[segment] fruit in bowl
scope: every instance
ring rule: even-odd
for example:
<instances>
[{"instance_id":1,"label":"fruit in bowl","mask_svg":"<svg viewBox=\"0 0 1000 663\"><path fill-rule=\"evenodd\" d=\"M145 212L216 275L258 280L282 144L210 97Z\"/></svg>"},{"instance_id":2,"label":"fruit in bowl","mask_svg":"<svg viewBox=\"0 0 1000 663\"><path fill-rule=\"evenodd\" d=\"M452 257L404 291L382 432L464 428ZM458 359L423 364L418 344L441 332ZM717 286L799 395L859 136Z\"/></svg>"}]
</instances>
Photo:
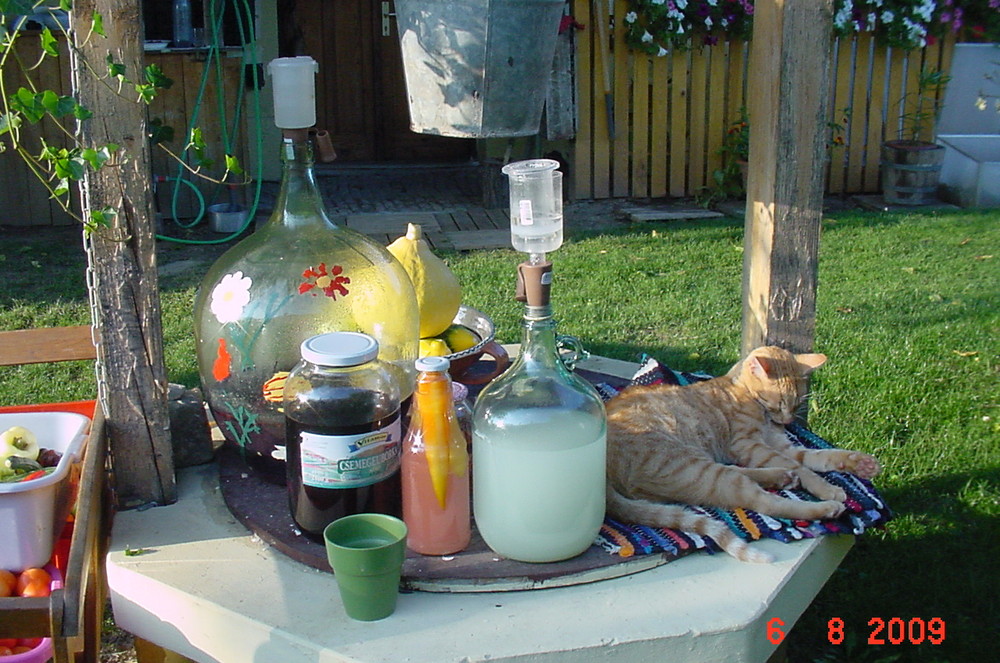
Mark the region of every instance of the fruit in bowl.
<instances>
[{"instance_id":1,"label":"fruit in bowl","mask_svg":"<svg viewBox=\"0 0 1000 663\"><path fill-rule=\"evenodd\" d=\"M486 383L509 366L509 356L494 339L494 326L491 320L479 311L462 305L462 288L446 263L435 255L423 235L421 226L409 223L406 235L398 238L386 248L400 262L409 276L416 292L420 324L420 336L418 356L446 356L451 362L450 373L453 379L472 384ZM470 370L485 353L495 358L493 368Z\"/></svg>"},{"instance_id":2,"label":"fruit in bowl","mask_svg":"<svg viewBox=\"0 0 1000 663\"><path fill-rule=\"evenodd\" d=\"M387 250L400 262L410 278L416 293L419 318L420 337L424 339L434 337L445 332L459 309L462 297L462 291L458 281L446 263L436 256L423 236L421 226L410 223L406 235L397 239L388 246Z\"/></svg>"}]
</instances>

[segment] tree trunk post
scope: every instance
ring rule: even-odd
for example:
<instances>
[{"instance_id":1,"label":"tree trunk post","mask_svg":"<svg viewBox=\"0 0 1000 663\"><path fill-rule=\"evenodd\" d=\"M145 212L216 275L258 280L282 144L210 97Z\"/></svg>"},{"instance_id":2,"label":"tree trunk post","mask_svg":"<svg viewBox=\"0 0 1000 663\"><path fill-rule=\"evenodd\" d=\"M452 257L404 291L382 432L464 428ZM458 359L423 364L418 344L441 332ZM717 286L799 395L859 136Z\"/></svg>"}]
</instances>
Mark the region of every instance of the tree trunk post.
<instances>
[{"instance_id":1,"label":"tree trunk post","mask_svg":"<svg viewBox=\"0 0 1000 663\"><path fill-rule=\"evenodd\" d=\"M826 155L826 123L832 62L832 0L757 0L749 65L750 169L748 185L744 253L742 354L762 345L778 345L799 353L811 350L814 342L817 260L823 197L823 178Z\"/></svg>"},{"instance_id":2,"label":"tree trunk post","mask_svg":"<svg viewBox=\"0 0 1000 663\"><path fill-rule=\"evenodd\" d=\"M163 348L153 226L153 205L146 124L146 108L128 83L115 93L116 80L100 81L95 76L106 74L108 55L125 66L128 79L143 83L143 24L140 3L135 0L75 0L72 14L76 50L71 49L73 86L80 103L94 113L92 118L80 123L79 130L83 145L117 144L121 148L100 171L88 173L80 186L84 219L94 210L115 209L109 228L101 228L84 237L89 259L88 278L95 324L99 327L98 368L99 392L106 416L118 504L121 508L176 502L176 493L167 402L167 382ZM103 15L106 38L89 32L93 12ZM86 68L85 62L98 71L96 75Z\"/></svg>"}]
</instances>

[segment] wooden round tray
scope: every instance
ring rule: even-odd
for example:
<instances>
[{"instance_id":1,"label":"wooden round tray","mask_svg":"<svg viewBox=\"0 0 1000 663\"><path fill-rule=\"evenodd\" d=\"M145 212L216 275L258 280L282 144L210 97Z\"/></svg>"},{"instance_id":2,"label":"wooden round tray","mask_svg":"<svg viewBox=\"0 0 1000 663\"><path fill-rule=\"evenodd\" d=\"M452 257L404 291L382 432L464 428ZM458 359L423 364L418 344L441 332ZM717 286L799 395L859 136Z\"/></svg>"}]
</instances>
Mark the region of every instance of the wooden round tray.
<instances>
[{"instance_id":1,"label":"wooden round tray","mask_svg":"<svg viewBox=\"0 0 1000 663\"><path fill-rule=\"evenodd\" d=\"M594 546L575 558L555 563L526 563L500 557L487 546L475 529L468 549L448 556L425 556L409 552L403 568L402 585L404 589L437 592L482 592L536 589L580 584L628 575L659 566L675 559L677 555L664 553L623 558ZM301 534L291 516L286 488L264 480L248 468L232 445L227 444L219 451L220 485L226 504L237 519L267 543L295 560L321 570L330 571L324 546ZM577 371L593 382L622 383L620 379L600 374Z\"/></svg>"}]
</instances>

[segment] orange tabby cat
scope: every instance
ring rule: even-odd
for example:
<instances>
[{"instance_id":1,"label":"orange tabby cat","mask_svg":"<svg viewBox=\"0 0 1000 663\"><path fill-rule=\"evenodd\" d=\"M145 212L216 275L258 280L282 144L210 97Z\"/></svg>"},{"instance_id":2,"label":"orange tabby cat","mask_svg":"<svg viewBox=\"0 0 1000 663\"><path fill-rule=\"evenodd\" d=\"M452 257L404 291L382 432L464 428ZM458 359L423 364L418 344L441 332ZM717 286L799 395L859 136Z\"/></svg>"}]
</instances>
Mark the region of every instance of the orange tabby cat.
<instances>
[{"instance_id":1,"label":"orange tabby cat","mask_svg":"<svg viewBox=\"0 0 1000 663\"><path fill-rule=\"evenodd\" d=\"M686 510L680 504L704 505L730 509L744 507L771 516L810 520L836 517L842 513L846 496L843 490L825 481L816 471L842 470L870 479L881 470L878 461L868 454L837 449L811 450L791 445L783 426L791 422L805 397L809 374L827 360L823 354L793 354L778 347L759 347L723 376L685 386L664 385L628 387L608 402L607 515L627 522L691 531L712 537L727 552L743 561L771 561L769 554L752 550L721 522ZM800 485L822 501L806 502L784 498L761 488L788 488Z\"/></svg>"}]
</instances>

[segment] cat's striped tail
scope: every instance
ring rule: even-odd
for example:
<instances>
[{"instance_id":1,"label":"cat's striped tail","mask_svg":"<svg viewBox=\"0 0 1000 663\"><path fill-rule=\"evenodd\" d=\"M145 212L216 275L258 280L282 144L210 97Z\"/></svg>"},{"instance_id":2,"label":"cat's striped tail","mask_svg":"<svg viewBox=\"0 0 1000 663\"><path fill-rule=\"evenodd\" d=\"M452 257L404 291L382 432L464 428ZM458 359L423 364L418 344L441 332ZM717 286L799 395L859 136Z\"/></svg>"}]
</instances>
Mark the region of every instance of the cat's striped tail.
<instances>
[{"instance_id":1,"label":"cat's striped tail","mask_svg":"<svg viewBox=\"0 0 1000 663\"><path fill-rule=\"evenodd\" d=\"M609 516L630 523L636 523L648 526L669 528L711 537L724 551L740 561L759 563L769 563L774 561L773 556L763 551L753 549L742 539L730 530L725 524L706 516L687 510L682 505L657 503L646 500L629 498L622 495L609 484L607 488L607 512Z\"/></svg>"}]
</instances>

